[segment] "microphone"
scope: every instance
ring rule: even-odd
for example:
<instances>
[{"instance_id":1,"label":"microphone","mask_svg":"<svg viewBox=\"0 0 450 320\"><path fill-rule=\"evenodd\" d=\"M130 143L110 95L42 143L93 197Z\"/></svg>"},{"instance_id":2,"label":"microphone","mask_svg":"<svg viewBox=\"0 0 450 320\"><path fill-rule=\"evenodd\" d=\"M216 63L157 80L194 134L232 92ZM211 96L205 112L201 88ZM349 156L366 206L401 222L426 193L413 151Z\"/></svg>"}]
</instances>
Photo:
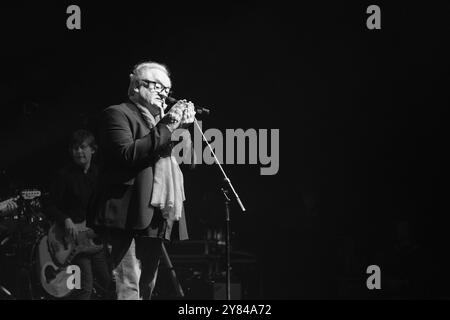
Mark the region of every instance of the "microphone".
<instances>
[{"instance_id":1,"label":"microphone","mask_svg":"<svg viewBox=\"0 0 450 320\"><path fill-rule=\"evenodd\" d=\"M199 107L195 107L195 110L197 114L203 114L208 115L210 114L210 110L206 108ZM166 101L170 103L172 105L166 109L165 112L167 112L170 108L172 106L178 102L179 100L169 96L167 96L166 99Z\"/></svg>"}]
</instances>

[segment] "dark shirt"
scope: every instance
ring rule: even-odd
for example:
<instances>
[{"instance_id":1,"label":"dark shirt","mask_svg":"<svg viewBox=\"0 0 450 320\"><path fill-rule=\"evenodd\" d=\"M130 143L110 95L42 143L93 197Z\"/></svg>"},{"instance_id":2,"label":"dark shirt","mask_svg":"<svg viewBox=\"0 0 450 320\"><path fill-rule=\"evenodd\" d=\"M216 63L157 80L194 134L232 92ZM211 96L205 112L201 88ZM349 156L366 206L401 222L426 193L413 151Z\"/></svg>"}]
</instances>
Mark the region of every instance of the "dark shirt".
<instances>
[{"instance_id":1,"label":"dark shirt","mask_svg":"<svg viewBox=\"0 0 450 320\"><path fill-rule=\"evenodd\" d=\"M50 190L50 202L48 210L49 216L59 222L63 222L67 218L71 218L74 223L79 223L86 220L89 208L93 199L97 187L98 169L93 163L86 174L81 167L74 164L69 164L63 168L57 173Z\"/></svg>"}]
</instances>

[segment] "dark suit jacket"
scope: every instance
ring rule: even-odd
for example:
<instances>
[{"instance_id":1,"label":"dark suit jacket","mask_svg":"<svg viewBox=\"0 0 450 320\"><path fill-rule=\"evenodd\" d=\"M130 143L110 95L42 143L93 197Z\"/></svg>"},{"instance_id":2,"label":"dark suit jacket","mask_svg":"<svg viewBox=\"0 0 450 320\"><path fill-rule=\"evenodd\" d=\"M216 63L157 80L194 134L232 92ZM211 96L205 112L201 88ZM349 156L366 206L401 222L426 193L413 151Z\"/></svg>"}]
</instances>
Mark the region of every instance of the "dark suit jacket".
<instances>
[{"instance_id":1,"label":"dark suit jacket","mask_svg":"<svg viewBox=\"0 0 450 320\"><path fill-rule=\"evenodd\" d=\"M151 130L147 127L137 107L133 103L129 102L109 107L103 111L100 123L100 146L103 158L103 168L100 172L100 181L99 206L95 224L102 226L130 230L141 230L148 227L153 217L154 209L150 204L153 182L154 165L159 156L171 151L171 133L163 119ZM185 217L183 213L179 225L181 234L187 234Z\"/></svg>"}]
</instances>

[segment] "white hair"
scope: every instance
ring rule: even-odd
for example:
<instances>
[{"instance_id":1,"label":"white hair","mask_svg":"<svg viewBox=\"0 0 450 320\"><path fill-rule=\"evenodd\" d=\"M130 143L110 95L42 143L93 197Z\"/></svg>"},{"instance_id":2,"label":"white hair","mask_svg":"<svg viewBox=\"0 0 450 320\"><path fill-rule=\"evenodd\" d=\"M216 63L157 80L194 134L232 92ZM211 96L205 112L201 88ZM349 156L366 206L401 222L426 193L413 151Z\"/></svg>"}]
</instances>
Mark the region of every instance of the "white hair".
<instances>
[{"instance_id":1,"label":"white hair","mask_svg":"<svg viewBox=\"0 0 450 320\"><path fill-rule=\"evenodd\" d=\"M158 69L164 72L169 76L170 76L170 74L167 67L164 65L163 64L151 61L146 61L148 62L143 62L138 64L133 68L133 72L132 73L136 76L138 76L141 69L145 68L152 69Z\"/></svg>"}]
</instances>

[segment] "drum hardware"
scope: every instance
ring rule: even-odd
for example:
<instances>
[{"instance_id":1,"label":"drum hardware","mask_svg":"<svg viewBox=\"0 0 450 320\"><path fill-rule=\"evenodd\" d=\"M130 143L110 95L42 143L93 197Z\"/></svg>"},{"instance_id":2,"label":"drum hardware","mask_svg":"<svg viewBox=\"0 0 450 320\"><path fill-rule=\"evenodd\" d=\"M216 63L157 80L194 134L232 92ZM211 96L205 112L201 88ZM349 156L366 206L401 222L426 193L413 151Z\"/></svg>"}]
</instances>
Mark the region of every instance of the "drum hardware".
<instances>
[{"instance_id":1,"label":"drum hardware","mask_svg":"<svg viewBox=\"0 0 450 320\"><path fill-rule=\"evenodd\" d=\"M15 300L15 298L6 288L1 285L0 286L0 292L6 297L7 297L8 300Z\"/></svg>"},{"instance_id":2,"label":"drum hardware","mask_svg":"<svg viewBox=\"0 0 450 320\"><path fill-rule=\"evenodd\" d=\"M6 227L6 230L0 239L0 257L2 266L8 265L11 270L4 270L0 275L6 279L0 278L0 298L5 297L8 299L34 299L38 297L34 293L36 286L36 271L35 267L36 261L36 249L38 241L45 235L50 225L45 216L41 211L42 208L41 199L44 193L37 189L22 189L15 198L7 199L15 201L18 207L15 211L7 214L3 214L0 218L0 223ZM9 287L4 284L8 281L13 283Z\"/></svg>"}]
</instances>

